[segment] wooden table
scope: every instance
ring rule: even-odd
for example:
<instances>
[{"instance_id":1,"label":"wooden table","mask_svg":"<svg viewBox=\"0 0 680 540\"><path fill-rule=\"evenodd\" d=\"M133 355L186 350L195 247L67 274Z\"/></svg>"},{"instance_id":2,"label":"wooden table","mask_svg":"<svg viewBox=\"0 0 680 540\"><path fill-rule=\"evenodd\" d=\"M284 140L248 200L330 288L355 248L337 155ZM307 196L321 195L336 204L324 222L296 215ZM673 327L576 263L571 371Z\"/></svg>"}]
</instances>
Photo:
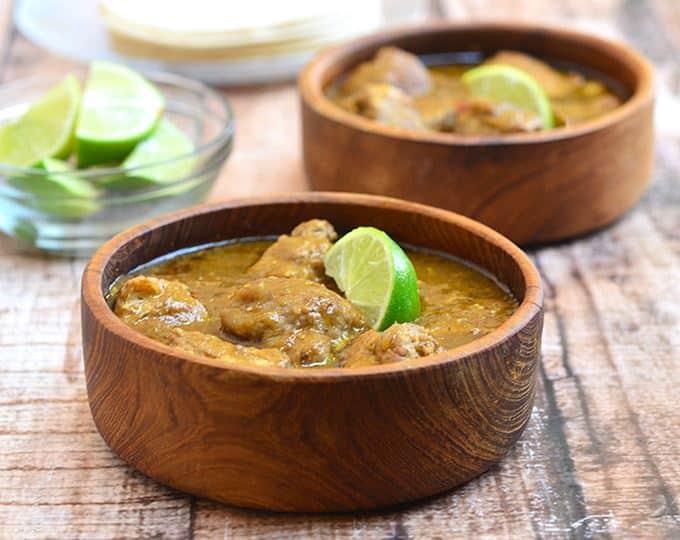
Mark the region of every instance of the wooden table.
<instances>
[{"instance_id":1,"label":"wooden table","mask_svg":"<svg viewBox=\"0 0 680 540\"><path fill-rule=\"evenodd\" d=\"M612 227L586 238L531 253L545 280L547 295L542 367L533 420L508 458L488 473L454 492L396 511L356 515L281 515L235 509L173 491L139 474L113 455L96 431L89 412L82 369L78 296L83 261L21 255L7 238L0 238L0 538L77 538L150 537L165 538L260 537L413 538L494 537L680 537L680 389L680 46L680 3L676 0L521 0L454 0L430 3L431 14L462 19L487 17L532 19L559 22L625 40L649 56L658 68L658 124L657 160L653 185L637 207ZM211 198L306 189L300 161L298 110L293 85L228 90L239 121L236 148ZM10 25L8 0L0 6L0 74L6 80L39 71L64 69L68 65L25 41Z\"/></svg>"}]
</instances>

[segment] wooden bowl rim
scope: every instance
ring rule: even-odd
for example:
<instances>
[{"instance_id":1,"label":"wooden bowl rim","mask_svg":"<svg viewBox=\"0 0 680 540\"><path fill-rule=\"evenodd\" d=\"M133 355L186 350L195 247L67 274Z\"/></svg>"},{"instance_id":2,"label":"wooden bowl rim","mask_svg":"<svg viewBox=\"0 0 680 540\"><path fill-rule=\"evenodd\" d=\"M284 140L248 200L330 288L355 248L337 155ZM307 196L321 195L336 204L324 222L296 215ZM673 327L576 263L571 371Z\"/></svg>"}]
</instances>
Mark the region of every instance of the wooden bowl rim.
<instances>
[{"instance_id":1,"label":"wooden bowl rim","mask_svg":"<svg viewBox=\"0 0 680 540\"><path fill-rule=\"evenodd\" d=\"M97 322L113 335L160 355L167 356L232 372L280 381L291 381L320 383L364 377L384 377L397 376L411 370L430 369L487 351L506 341L526 327L543 307L543 290L539 272L526 254L511 241L492 229L467 217L445 210L388 197L338 192L302 192L240 199L196 206L152 219L118 234L99 248L88 262L82 276L82 299ZM156 341L130 328L117 317L109 307L102 292L104 270L112 257L120 248L154 229L179 221L210 213L246 206L289 204L296 203L343 203L374 208L378 207L399 210L406 210L449 222L478 236L507 253L520 269L526 286L524 297L517 310L496 330L467 344L426 357L401 363L355 368L331 368L315 369L229 365L218 360L191 355Z\"/></svg>"},{"instance_id":2,"label":"wooden bowl rim","mask_svg":"<svg viewBox=\"0 0 680 540\"><path fill-rule=\"evenodd\" d=\"M652 66L642 55L624 43L573 30L561 25L492 21L468 23L443 21L416 25L410 24L364 36L323 50L307 64L299 76L298 87L302 99L315 113L363 132L416 142L466 146L481 146L541 143L557 141L596 132L616 124L633 115L653 99L654 73ZM505 31L533 33L541 32L554 34L563 39L603 49L608 48L617 56L619 63L634 72L636 77L636 88L632 95L620 106L600 117L575 125L540 132L498 135L466 135L423 131L387 126L344 110L329 100L320 84L320 74L341 57L373 45L378 42L386 44L400 38L437 33L448 30L452 32L464 30L469 31Z\"/></svg>"}]
</instances>

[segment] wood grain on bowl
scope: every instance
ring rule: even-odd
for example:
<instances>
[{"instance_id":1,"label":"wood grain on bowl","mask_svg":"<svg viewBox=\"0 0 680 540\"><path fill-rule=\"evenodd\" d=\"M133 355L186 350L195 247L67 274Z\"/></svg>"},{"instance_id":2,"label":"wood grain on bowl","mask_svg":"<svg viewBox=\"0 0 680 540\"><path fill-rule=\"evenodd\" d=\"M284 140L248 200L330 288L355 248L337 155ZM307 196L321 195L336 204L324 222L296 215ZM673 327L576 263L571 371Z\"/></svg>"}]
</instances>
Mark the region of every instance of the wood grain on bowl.
<instances>
[{"instance_id":1,"label":"wood grain on bowl","mask_svg":"<svg viewBox=\"0 0 680 540\"><path fill-rule=\"evenodd\" d=\"M530 261L514 244L483 225L450 212L396 200L362 195L309 193L199 207L154 220L114 237L95 254L84 272L82 288L83 345L88 396L95 423L109 446L127 462L160 482L191 493L240 506L289 511L341 511L383 507L440 493L479 475L504 456L523 431L529 419L533 401L542 324L542 290L538 273ZM307 370L229 366L218 361L191 356L136 333L114 315L103 297L113 279L156 257L182 248L233 238L286 232L301 221L317 217L328 219L342 232L359 225L372 225L385 230L397 240L453 254L481 266L509 286L520 303L518 310L498 330L460 348L406 363L351 369Z\"/></svg>"},{"instance_id":2,"label":"wood grain on bowl","mask_svg":"<svg viewBox=\"0 0 680 540\"><path fill-rule=\"evenodd\" d=\"M521 24L434 24L383 32L323 52L306 67L299 80L302 108L304 165L314 189L360 192L392 196L453 210L483 222L521 244L534 244L572 237L605 226L632 207L648 186L653 162L653 70L644 58L624 45L568 30ZM488 56L501 49L517 50L599 74L619 87L625 102L611 113L583 124L534 133L497 136L476 136L407 130L386 126L340 109L324 95L327 88L355 65L372 57L381 46L390 44L418 54L476 51Z\"/></svg>"}]
</instances>

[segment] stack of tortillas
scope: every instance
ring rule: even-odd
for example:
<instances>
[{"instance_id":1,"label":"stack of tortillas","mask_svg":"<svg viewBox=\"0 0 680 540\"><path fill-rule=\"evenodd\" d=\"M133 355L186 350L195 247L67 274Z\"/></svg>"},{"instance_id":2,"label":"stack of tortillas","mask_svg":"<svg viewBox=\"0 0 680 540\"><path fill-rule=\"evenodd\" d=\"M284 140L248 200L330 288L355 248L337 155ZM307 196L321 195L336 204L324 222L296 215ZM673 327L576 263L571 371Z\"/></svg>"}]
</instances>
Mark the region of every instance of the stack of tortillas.
<instances>
[{"instance_id":1,"label":"stack of tortillas","mask_svg":"<svg viewBox=\"0 0 680 540\"><path fill-rule=\"evenodd\" d=\"M344 0L337 2L311 0L101 0L101 12L116 50L125 55L157 59L169 62L199 61L218 62L284 57L296 54L312 53L325 46L372 30L379 24L381 17L381 2L377 0Z\"/></svg>"}]
</instances>

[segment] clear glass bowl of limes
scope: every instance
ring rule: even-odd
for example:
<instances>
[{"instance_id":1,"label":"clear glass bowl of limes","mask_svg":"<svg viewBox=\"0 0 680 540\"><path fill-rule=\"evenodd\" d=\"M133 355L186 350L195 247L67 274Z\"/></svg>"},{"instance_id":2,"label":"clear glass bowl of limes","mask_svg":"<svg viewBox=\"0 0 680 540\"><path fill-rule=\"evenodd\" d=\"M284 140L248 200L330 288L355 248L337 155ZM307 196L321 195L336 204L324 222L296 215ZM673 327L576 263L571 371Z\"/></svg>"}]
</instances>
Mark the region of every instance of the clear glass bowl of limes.
<instances>
[{"instance_id":1,"label":"clear glass bowl of limes","mask_svg":"<svg viewBox=\"0 0 680 540\"><path fill-rule=\"evenodd\" d=\"M122 66L104 62L94 62L87 71L58 76L39 76L4 84L0 90L0 231L20 240L21 244L56 254L80 256L88 254L113 235L141 221L200 202L209 192L232 148L234 128L234 118L229 104L221 95L200 83L168 73L140 74Z\"/></svg>"}]
</instances>

